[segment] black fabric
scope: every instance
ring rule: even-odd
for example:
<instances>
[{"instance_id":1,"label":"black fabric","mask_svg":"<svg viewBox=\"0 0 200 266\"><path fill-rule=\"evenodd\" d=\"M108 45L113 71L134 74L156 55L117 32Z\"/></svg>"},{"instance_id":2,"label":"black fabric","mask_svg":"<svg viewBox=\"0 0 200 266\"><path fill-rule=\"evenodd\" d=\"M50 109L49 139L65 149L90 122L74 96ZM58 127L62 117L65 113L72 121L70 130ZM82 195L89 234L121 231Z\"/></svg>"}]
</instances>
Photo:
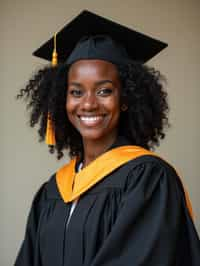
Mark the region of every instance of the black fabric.
<instances>
[{"instance_id":1,"label":"black fabric","mask_svg":"<svg viewBox=\"0 0 200 266\"><path fill-rule=\"evenodd\" d=\"M76 61L84 59L98 59L111 62L111 63L116 64L125 64L129 62L130 60L126 51L123 47L118 44L108 36L104 35L97 35L93 36L86 36L80 40L66 61L66 64L70 65Z\"/></svg>"},{"instance_id":2,"label":"black fabric","mask_svg":"<svg viewBox=\"0 0 200 266\"><path fill-rule=\"evenodd\" d=\"M54 175L40 189L34 199L28 220L25 238L14 266L190 266L200 266L200 241L186 205L183 189L179 178L172 167L162 160L152 156L143 156L125 164L113 172L81 196L71 218L67 229L66 225L70 211L71 203L64 203L58 191Z\"/></svg>"},{"instance_id":3,"label":"black fabric","mask_svg":"<svg viewBox=\"0 0 200 266\"><path fill-rule=\"evenodd\" d=\"M88 59L101 59L113 62L113 58L118 63L128 62L122 56L124 52L117 46L123 47L131 60L145 63L165 48L168 47L166 43L155 39L132 29L126 27L108 19L87 10L83 10L81 13L68 23L57 33L57 44L58 62L66 62L77 44L83 38L89 37L90 41L84 46L85 50L82 49L81 52L75 52L80 56L75 59L84 58L88 55ZM53 37L38 48L32 55L51 61L54 47L54 40ZM115 45L110 46L110 41L102 42L98 37L94 46L94 41L93 37L97 35L107 35L115 41ZM75 56L73 60L69 60L67 63L74 62Z\"/></svg>"}]
</instances>

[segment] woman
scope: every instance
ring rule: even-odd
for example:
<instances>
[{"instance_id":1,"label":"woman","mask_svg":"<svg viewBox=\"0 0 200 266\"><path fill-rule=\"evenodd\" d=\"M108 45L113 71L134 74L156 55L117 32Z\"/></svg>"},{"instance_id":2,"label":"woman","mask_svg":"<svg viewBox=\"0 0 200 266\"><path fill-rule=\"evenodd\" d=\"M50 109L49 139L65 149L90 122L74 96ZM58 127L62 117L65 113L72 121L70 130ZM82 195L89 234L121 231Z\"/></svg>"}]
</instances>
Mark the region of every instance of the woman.
<instances>
[{"instance_id":1,"label":"woman","mask_svg":"<svg viewBox=\"0 0 200 266\"><path fill-rule=\"evenodd\" d=\"M16 261L15 266L58 266L62 265L79 266L117 266L142 265L146 266L199 265L200 261L200 242L192 220L192 212L188 197L176 172L173 167L150 151L154 146L159 144L159 140L165 138L164 129L168 124L168 105L160 73L131 59L127 52L109 35L94 35L81 39L66 60L56 67L48 67L38 72L19 96L27 98L28 106L32 108L30 120L31 126L40 123L39 134L42 140L44 139L48 120L55 132L55 146L51 147L51 152L56 150L60 159L63 155L63 150L68 148L71 158L70 162L55 173L40 189L35 196L29 216L24 240Z\"/></svg>"}]
</instances>

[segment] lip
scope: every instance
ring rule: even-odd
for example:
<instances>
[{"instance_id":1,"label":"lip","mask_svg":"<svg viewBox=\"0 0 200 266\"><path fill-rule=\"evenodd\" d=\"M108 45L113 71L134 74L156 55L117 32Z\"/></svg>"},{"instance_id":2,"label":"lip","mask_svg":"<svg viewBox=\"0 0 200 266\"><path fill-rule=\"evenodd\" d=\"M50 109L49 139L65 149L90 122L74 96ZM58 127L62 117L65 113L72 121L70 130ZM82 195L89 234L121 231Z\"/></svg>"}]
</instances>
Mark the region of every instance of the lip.
<instances>
[{"instance_id":1,"label":"lip","mask_svg":"<svg viewBox=\"0 0 200 266\"><path fill-rule=\"evenodd\" d=\"M103 121L105 117L105 115L78 115L78 117L82 125L92 127L100 125Z\"/></svg>"}]
</instances>

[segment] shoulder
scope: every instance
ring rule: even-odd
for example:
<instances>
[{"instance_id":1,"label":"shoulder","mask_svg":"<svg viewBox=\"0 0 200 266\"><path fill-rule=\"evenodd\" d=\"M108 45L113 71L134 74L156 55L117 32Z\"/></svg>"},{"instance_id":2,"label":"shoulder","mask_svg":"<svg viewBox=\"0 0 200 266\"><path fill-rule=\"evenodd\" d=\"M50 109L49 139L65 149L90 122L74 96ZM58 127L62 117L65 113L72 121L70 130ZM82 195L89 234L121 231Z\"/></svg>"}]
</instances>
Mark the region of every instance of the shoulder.
<instances>
[{"instance_id":1,"label":"shoulder","mask_svg":"<svg viewBox=\"0 0 200 266\"><path fill-rule=\"evenodd\" d=\"M60 199L60 195L57 188L56 181L56 174L54 173L47 181L42 184L36 192L33 199L33 205L41 205L45 204L45 202L51 199Z\"/></svg>"},{"instance_id":2,"label":"shoulder","mask_svg":"<svg viewBox=\"0 0 200 266\"><path fill-rule=\"evenodd\" d=\"M173 166L165 160L155 154L156 155L144 155L129 161L124 167L126 167L129 169L128 173L129 175L133 174L136 176L142 176L140 175L146 176L150 176L152 177L159 176L159 178L163 176L168 176L176 179L179 177L176 170L174 166Z\"/></svg>"},{"instance_id":3,"label":"shoulder","mask_svg":"<svg viewBox=\"0 0 200 266\"><path fill-rule=\"evenodd\" d=\"M134 159L129 161L127 164L127 166L129 165L131 169L133 169L140 166L144 166L148 167L150 166L154 167L156 166L161 169L169 170L174 171L176 172L175 167L166 160L162 158L158 155L155 153L151 153L153 154L142 155Z\"/></svg>"},{"instance_id":4,"label":"shoulder","mask_svg":"<svg viewBox=\"0 0 200 266\"><path fill-rule=\"evenodd\" d=\"M62 176L63 172L66 177L68 175L67 171L71 169L68 168L73 168L74 166L75 160L71 160L71 161L60 168L54 173L51 175L49 179L40 186L38 190L35 194L34 198L33 203L38 204L46 202L49 200L60 200L62 199L60 193L58 189L56 178L59 172Z\"/></svg>"},{"instance_id":5,"label":"shoulder","mask_svg":"<svg viewBox=\"0 0 200 266\"><path fill-rule=\"evenodd\" d=\"M36 192L33 199L33 205L35 205L39 204L45 200L46 196L46 188L47 182L44 182L39 188Z\"/></svg>"},{"instance_id":6,"label":"shoulder","mask_svg":"<svg viewBox=\"0 0 200 266\"><path fill-rule=\"evenodd\" d=\"M178 186L182 189L180 178L177 173L174 167L166 161L156 155L143 155L129 161L117 169L113 172L111 178L112 178L111 182L115 184L119 184L123 191L136 189L140 187L145 190L149 188L152 188L160 185L160 189L164 184L167 186L174 187L172 186L178 187Z\"/></svg>"},{"instance_id":7,"label":"shoulder","mask_svg":"<svg viewBox=\"0 0 200 266\"><path fill-rule=\"evenodd\" d=\"M114 170L96 186L92 189L95 191L106 187L107 188L111 187L112 188L117 188L124 192L128 189L137 189L138 186L143 186L143 188L150 187L156 183L161 182L165 179L169 182L173 183L174 182L178 182L178 176L173 166L172 166L164 160L157 156L151 155L143 155L133 159L132 159L127 162Z\"/></svg>"},{"instance_id":8,"label":"shoulder","mask_svg":"<svg viewBox=\"0 0 200 266\"><path fill-rule=\"evenodd\" d=\"M129 162L131 170L134 172L135 170L139 172L141 171L145 171L145 173L149 173L147 172L150 171L149 174L160 173L160 174L165 173L174 176L178 176L177 172L174 166L165 160L155 154L156 155L147 155L141 156Z\"/></svg>"},{"instance_id":9,"label":"shoulder","mask_svg":"<svg viewBox=\"0 0 200 266\"><path fill-rule=\"evenodd\" d=\"M147 198L158 196L161 198L165 196L167 197L173 194L173 198L179 201L184 194L184 190L181 179L177 173L176 169L170 164L166 161L159 157L155 155L144 155L128 162L124 167L128 167L128 171L125 182L124 191L129 192L136 191Z\"/></svg>"}]
</instances>

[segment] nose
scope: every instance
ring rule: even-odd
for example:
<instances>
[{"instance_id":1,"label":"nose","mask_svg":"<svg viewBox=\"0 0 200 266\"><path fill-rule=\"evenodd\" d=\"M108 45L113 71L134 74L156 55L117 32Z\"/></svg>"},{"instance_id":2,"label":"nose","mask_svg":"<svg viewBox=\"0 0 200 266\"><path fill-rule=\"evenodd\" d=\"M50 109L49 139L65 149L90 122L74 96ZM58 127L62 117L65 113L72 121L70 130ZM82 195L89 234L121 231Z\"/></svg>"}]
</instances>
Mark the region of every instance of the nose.
<instances>
[{"instance_id":1,"label":"nose","mask_svg":"<svg viewBox=\"0 0 200 266\"><path fill-rule=\"evenodd\" d=\"M82 110L87 111L92 111L97 109L98 107L98 100L96 95L94 94L96 93L89 93L84 96L86 97L83 97L82 106Z\"/></svg>"}]
</instances>

